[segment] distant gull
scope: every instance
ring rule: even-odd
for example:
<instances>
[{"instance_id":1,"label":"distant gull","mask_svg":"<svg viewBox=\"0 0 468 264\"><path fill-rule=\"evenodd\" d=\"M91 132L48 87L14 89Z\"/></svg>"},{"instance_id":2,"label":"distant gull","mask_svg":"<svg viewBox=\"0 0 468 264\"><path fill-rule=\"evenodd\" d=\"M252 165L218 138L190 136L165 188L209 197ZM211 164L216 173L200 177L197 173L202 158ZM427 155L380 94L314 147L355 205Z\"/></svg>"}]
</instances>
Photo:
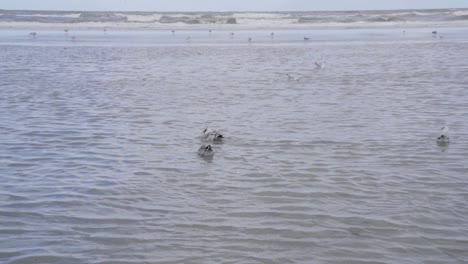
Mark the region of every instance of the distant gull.
<instances>
[{"instance_id":1,"label":"distant gull","mask_svg":"<svg viewBox=\"0 0 468 264\"><path fill-rule=\"evenodd\" d=\"M448 127L444 127L443 126L442 131L440 135L437 139L437 143L441 144L445 144L449 143L449 134L448 136L449 129Z\"/></svg>"},{"instance_id":2,"label":"distant gull","mask_svg":"<svg viewBox=\"0 0 468 264\"><path fill-rule=\"evenodd\" d=\"M202 139L206 141L220 141L224 138L222 134L220 134L217 130L213 130L209 128L205 128L202 133Z\"/></svg>"},{"instance_id":3,"label":"distant gull","mask_svg":"<svg viewBox=\"0 0 468 264\"><path fill-rule=\"evenodd\" d=\"M214 152L211 145L202 145L198 150L198 154L203 157L212 157L214 156Z\"/></svg>"},{"instance_id":4,"label":"distant gull","mask_svg":"<svg viewBox=\"0 0 468 264\"><path fill-rule=\"evenodd\" d=\"M68 29L64 29L64 32L67 33L70 31Z\"/></svg>"},{"instance_id":5,"label":"distant gull","mask_svg":"<svg viewBox=\"0 0 468 264\"><path fill-rule=\"evenodd\" d=\"M286 74L287 76L289 81L298 81L302 78L300 77L298 77L292 76L288 73Z\"/></svg>"},{"instance_id":6,"label":"distant gull","mask_svg":"<svg viewBox=\"0 0 468 264\"><path fill-rule=\"evenodd\" d=\"M271 38L274 38L275 35L274 32L271 32L270 35Z\"/></svg>"},{"instance_id":7,"label":"distant gull","mask_svg":"<svg viewBox=\"0 0 468 264\"><path fill-rule=\"evenodd\" d=\"M213 31L210 29L207 31L210 33Z\"/></svg>"},{"instance_id":8,"label":"distant gull","mask_svg":"<svg viewBox=\"0 0 468 264\"><path fill-rule=\"evenodd\" d=\"M248 39L248 42L252 42L252 38L250 36Z\"/></svg>"},{"instance_id":9,"label":"distant gull","mask_svg":"<svg viewBox=\"0 0 468 264\"><path fill-rule=\"evenodd\" d=\"M439 33L435 30L431 32L433 33L432 34L436 35L437 34Z\"/></svg>"},{"instance_id":10,"label":"distant gull","mask_svg":"<svg viewBox=\"0 0 468 264\"><path fill-rule=\"evenodd\" d=\"M35 32L30 32L29 35L35 38L37 35L37 33Z\"/></svg>"},{"instance_id":11,"label":"distant gull","mask_svg":"<svg viewBox=\"0 0 468 264\"><path fill-rule=\"evenodd\" d=\"M321 69L325 68L325 61L315 61L315 64L317 68Z\"/></svg>"},{"instance_id":12,"label":"distant gull","mask_svg":"<svg viewBox=\"0 0 468 264\"><path fill-rule=\"evenodd\" d=\"M304 37L304 41L307 41L311 39L308 37Z\"/></svg>"}]
</instances>

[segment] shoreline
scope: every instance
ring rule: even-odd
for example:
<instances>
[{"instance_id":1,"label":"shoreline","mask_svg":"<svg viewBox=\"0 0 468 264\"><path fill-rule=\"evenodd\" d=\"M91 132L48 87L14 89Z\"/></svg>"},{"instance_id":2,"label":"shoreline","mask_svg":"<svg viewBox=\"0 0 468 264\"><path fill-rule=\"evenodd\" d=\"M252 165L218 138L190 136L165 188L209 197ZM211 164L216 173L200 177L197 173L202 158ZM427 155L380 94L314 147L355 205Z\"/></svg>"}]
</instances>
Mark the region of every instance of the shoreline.
<instances>
[{"instance_id":1,"label":"shoreline","mask_svg":"<svg viewBox=\"0 0 468 264\"><path fill-rule=\"evenodd\" d=\"M188 31L193 30L320 30L343 29L377 29L381 28L385 29L392 28L459 28L468 27L468 22L452 22L424 23L420 22L402 23L383 22L379 23L355 23L349 24L341 23L315 24L281 24L259 25L233 24L190 24L180 23L164 24L156 23L152 24L148 23L96 23L94 22L70 24L60 23L54 24L50 23L28 22L0 22L0 30L65 30L63 29L84 31L88 30L92 31L99 30L130 31L186 30Z\"/></svg>"}]
</instances>

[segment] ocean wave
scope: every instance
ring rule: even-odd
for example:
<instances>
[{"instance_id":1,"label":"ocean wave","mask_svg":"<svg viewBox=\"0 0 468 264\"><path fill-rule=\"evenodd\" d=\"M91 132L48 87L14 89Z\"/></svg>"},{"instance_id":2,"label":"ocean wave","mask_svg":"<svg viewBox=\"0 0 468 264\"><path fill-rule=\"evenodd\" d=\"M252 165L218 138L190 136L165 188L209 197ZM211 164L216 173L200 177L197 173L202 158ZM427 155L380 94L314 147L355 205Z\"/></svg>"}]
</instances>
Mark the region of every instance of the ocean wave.
<instances>
[{"instance_id":1,"label":"ocean wave","mask_svg":"<svg viewBox=\"0 0 468 264\"><path fill-rule=\"evenodd\" d=\"M464 21L468 20L468 13L467 15L463 15L451 17L447 18L448 21Z\"/></svg>"},{"instance_id":2,"label":"ocean wave","mask_svg":"<svg viewBox=\"0 0 468 264\"><path fill-rule=\"evenodd\" d=\"M11 24L28 23L38 23L42 25L62 24L67 25L75 24L84 26L88 23L95 23L96 28L100 24L104 27L110 26L114 23L121 27L145 28L181 25L217 25L232 24L248 26L282 26L286 27L295 25L312 26L348 24L352 23L363 24L367 23L371 26L389 22L405 24L409 22L416 24L436 24L442 21L468 21L468 9L441 9L439 10L407 10L397 11L393 10L375 11L334 11L320 12L316 11L294 12L181 12L165 12L92 12L38 11L18 11L0 10L0 22L6 22Z\"/></svg>"}]
</instances>

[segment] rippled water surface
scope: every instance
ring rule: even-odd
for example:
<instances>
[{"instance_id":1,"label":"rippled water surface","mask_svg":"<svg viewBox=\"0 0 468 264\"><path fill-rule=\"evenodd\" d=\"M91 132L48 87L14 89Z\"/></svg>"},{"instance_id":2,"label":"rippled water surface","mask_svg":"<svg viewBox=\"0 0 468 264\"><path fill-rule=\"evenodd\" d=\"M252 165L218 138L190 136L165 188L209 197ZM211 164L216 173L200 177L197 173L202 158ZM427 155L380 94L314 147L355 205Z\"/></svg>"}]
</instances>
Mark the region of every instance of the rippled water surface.
<instances>
[{"instance_id":1,"label":"rippled water surface","mask_svg":"<svg viewBox=\"0 0 468 264\"><path fill-rule=\"evenodd\" d=\"M266 31L237 32L231 39L226 32L187 32L173 36L166 32L78 32L74 41L60 32L39 32L36 39L21 31L0 31L0 241L0 263L426 263L468 263L468 46L467 29L447 29L443 39L433 38L427 29L387 30L277 31L273 40ZM205 127L217 128L226 135L223 143L213 145L215 155L212 161L198 157L197 151L201 143L198 137ZM435 141L442 126L450 126L451 144L438 146ZM313 63L323 58L327 67L318 70ZM300 81L289 81L285 73L298 77ZM312 38L308 43L301 40L306 34ZM247 35L254 39L247 44ZM185 42L187 33L193 37Z\"/></svg>"}]
</instances>

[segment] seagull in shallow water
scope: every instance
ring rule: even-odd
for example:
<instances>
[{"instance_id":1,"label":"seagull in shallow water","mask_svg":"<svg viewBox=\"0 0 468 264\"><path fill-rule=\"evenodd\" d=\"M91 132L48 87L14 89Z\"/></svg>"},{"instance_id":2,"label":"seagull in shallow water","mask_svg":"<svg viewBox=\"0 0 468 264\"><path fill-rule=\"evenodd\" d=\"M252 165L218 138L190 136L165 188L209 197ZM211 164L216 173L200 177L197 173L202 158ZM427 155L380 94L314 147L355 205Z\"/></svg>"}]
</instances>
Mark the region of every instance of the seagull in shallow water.
<instances>
[{"instance_id":1,"label":"seagull in shallow water","mask_svg":"<svg viewBox=\"0 0 468 264\"><path fill-rule=\"evenodd\" d=\"M317 68L321 69L325 68L325 61L315 61L315 64Z\"/></svg>"},{"instance_id":2,"label":"seagull in shallow water","mask_svg":"<svg viewBox=\"0 0 468 264\"><path fill-rule=\"evenodd\" d=\"M202 132L202 134L201 136L203 140L208 141L220 141L224 138L222 134L220 134L217 130L213 130L209 128L205 128Z\"/></svg>"},{"instance_id":3,"label":"seagull in shallow water","mask_svg":"<svg viewBox=\"0 0 468 264\"><path fill-rule=\"evenodd\" d=\"M300 77L298 77L292 76L288 73L286 74L288 78L288 81L298 81L302 78Z\"/></svg>"},{"instance_id":4,"label":"seagull in shallow water","mask_svg":"<svg viewBox=\"0 0 468 264\"><path fill-rule=\"evenodd\" d=\"M444 127L443 126L442 131L440 135L437 139L437 142L443 144L445 144L449 142L449 134L448 136L449 129L448 127Z\"/></svg>"},{"instance_id":5,"label":"seagull in shallow water","mask_svg":"<svg viewBox=\"0 0 468 264\"><path fill-rule=\"evenodd\" d=\"M202 157L212 157L214 156L214 152L211 145L203 145L199 148L198 152L198 156L199 155Z\"/></svg>"}]
</instances>

